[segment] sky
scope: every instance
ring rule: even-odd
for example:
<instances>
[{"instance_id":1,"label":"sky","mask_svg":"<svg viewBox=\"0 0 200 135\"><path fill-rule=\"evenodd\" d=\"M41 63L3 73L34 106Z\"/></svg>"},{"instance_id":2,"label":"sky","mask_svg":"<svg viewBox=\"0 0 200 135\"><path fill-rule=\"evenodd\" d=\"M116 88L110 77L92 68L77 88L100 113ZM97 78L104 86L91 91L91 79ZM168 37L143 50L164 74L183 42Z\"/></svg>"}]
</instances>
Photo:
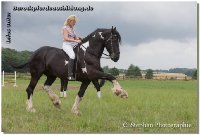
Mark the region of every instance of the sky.
<instances>
[{"instance_id":1,"label":"sky","mask_svg":"<svg viewBox=\"0 0 200 135\"><path fill-rule=\"evenodd\" d=\"M182 68L197 68L197 2L2 2L2 46L15 49L20 51L25 50L34 51L41 47L46 45L61 48L62 46L62 36L61 29L67 16L74 14L78 17L78 21L75 27L76 32L79 37L85 37L96 29L99 28L110 28L115 25L122 38L122 44L120 47L120 60L116 63L110 60L105 59L101 59L101 63L102 67L107 65L110 67L115 67L123 69L127 69L132 64L138 66L142 69L159 69ZM13 6L24 7L33 6L31 7L42 6L65 6L67 5L77 7L93 7L93 11L86 11L82 12L78 11L13 11ZM6 44L7 25L6 18L8 12L11 12L11 44Z\"/></svg>"}]
</instances>

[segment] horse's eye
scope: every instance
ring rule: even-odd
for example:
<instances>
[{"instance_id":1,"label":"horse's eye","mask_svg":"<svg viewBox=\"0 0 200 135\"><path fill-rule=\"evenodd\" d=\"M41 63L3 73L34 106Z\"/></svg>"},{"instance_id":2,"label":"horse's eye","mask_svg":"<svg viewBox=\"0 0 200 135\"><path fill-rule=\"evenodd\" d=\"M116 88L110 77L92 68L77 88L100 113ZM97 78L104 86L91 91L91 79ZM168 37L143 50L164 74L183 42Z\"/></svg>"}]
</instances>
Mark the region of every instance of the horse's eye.
<instances>
[{"instance_id":1,"label":"horse's eye","mask_svg":"<svg viewBox=\"0 0 200 135\"><path fill-rule=\"evenodd\" d=\"M116 40L117 38L117 36L112 36L114 37L112 38Z\"/></svg>"}]
</instances>

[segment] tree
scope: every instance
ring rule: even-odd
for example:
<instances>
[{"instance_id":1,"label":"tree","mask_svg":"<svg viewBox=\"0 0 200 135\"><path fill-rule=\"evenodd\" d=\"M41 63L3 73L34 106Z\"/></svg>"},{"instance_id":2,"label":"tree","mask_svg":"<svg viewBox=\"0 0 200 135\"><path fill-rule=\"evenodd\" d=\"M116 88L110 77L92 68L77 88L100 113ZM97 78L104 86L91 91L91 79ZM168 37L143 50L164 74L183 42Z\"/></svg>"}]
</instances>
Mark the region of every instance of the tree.
<instances>
[{"instance_id":1,"label":"tree","mask_svg":"<svg viewBox=\"0 0 200 135\"><path fill-rule=\"evenodd\" d=\"M196 81L197 77L197 70L196 70L193 72L192 79L195 79Z\"/></svg>"},{"instance_id":2,"label":"tree","mask_svg":"<svg viewBox=\"0 0 200 135\"><path fill-rule=\"evenodd\" d=\"M115 68L111 68L109 71L109 73L113 75L114 76L118 76L119 74L119 70L118 69L114 67Z\"/></svg>"},{"instance_id":3,"label":"tree","mask_svg":"<svg viewBox=\"0 0 200 135\"><path fill-rule=\"evenodd\" d=\"M132 64L131 64L128 69L126 75L127 76L131 76L132 75L133 77L134 73L134 68L136 67Z\"/></svg>"},{"instance_id":4,"label":"tree","mask_svg":"<svg viewBox=\"0 0 200 135\"><path fill-rule=\"evenodd\" d=\"M10 62L12 64L22 64L28 61L28 60L32 54L32 52L26 51L22 51L20 52L13 49L7 48L2 48L2 70L4 70L6 72L15 72L13 71L21 72L25 72L29 71L29 68L26 67L22 69L15 69L10 66Z\"/></svg>"},{"instance_id":5,"label":"tree","mask_svg":"<svg viewBox=\"0 0 200 135\"><path fill-rule=\"evenodd\" d=\"M182 68L172 68L174 69L169 69L169 72L172 73L182 73L188 75L186 76L191 76L192 77L194 72L196 69Z\"/></svg>"},{"instance_id":6,"label":"tree","mask_svg":"<svg viewBox=\"0 0 200 135\"><path fill-rule=\"evenodd\" d=\"M137 65L134 70L134 75L136 78L140 77L138 78L142 77L141 71L139 67Z\"/></svg>"},{"instance_id":7,"label":"tree","mask_svg":"<svg viewBox=\"0 0 200 135\"><path fill-rule=\"evenodd\" d=\"M147 79L152 79L153 77L153 70L152 69L148 69L146 74L145 77Z\"/></svg>"},{"instance_id":8,"label":"tree","mask_svg":"<svg viewBox=\"0 0 200 135\"><path fill-rule=\"evenodd\" d=\"M105 73L109 73L109 69L110 70L108 66L105 66L104 65L103 70Z\"/></svg>"},{"instance_id":9,"label":"tree","mask_svg":"<svg viewBox=\"0 0 200 135\"><path fill-rule=\"evenodd\" d=\"M127 76L131 76L135 78L137 78L140 77L138 78L142 77L141 71L139 67L137 66L133 66L135 65L131 64L128 69L126 75Z\"/></svg>"}]
</instances>

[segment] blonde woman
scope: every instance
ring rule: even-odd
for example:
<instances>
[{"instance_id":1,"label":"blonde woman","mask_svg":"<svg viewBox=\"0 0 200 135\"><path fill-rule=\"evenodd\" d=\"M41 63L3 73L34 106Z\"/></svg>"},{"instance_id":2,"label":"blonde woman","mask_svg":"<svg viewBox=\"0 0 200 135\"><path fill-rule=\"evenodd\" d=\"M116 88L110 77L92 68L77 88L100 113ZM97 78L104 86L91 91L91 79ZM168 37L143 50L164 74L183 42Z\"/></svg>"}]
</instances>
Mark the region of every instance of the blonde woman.
<instances>
[{"instance_id":1,"label":"blonde woman","mask_svg":"<svg viewBox=\"0 0 200 135\"><path fill-rule=\"evenodd\" d=\"M74 32L74 27L78 19L77 16L73 15L69 15L64 23L63 30L63 45L62 47L63 49L69 57L68 70L68 79L71 80L75 80L74 76L73 75L73 68L75 56L75 54L73 50L73 47L82 41L80 40L79 39L76 35L75 30Z\"/></svg>"}]
</instances>

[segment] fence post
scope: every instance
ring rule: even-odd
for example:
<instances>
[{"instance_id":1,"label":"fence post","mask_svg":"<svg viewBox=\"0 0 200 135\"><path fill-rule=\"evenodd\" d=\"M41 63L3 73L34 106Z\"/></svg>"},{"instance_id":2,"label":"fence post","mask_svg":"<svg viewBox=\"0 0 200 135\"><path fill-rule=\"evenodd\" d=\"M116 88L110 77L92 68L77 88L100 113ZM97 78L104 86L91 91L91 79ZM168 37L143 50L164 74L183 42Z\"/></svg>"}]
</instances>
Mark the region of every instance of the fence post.
<instances>
[{"instance_id":1,"label":"fence post","mask_svg":"<svg viewBox=\"0 0 200 135\"><path fill-rule=\"evenodd\" d=\"M3 70L2 77L2 87L4 87L4 72Z\"/></svg>"},{"instance_id":2,"label":"fence post","mask_svg":"<svg viewBox=\"0 0 200 135\"><path fill-rule=\"evenodd\" d=\"M15 76L14 79L14 87L17 87L16 80L16 71L14 71Z\"/></svg>"}]
</instances>

